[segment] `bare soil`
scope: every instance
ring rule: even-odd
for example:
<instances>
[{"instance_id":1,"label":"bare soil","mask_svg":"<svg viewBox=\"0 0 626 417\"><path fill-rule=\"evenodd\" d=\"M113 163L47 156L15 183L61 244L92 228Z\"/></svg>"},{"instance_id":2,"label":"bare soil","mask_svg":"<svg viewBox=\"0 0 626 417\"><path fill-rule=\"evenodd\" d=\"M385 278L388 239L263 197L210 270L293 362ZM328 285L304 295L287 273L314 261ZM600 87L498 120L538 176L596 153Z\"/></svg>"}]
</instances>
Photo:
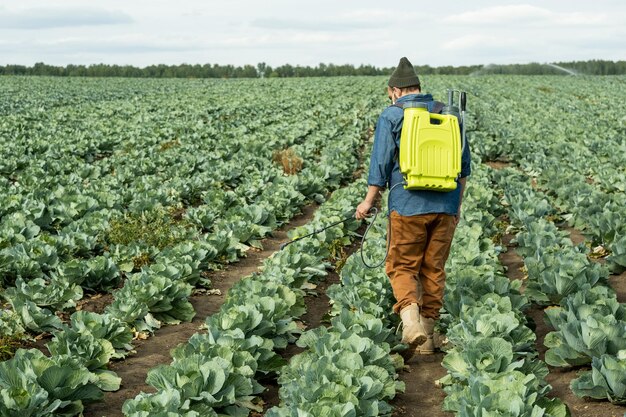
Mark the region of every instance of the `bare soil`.
<instances>
[{"instance_id":1,"label":"bare soil","mask_svg":"<svg viewBox=\"0 0 626 417\"><path fill-rule=\"evenodd\" d=\"M406 364L406 370L400 373L400 379L406 384L406 389L405 393L400 393L391 403L395 408L393 417L422 417L426 416L439 417L443 417L454 416L454 413L442 411L442 404L445 397L445 392L434 383L447 374L446 370L441 365L444 355L442 352L431 355L420 355L412 357Z\"/></svg>"},{"instance_id":2,"label":"bare soil","mask_svg":"<svg viewBox=\"0 0 626 417\"><path fill-rule=\"evenodd\" d=\"M246 257L220 271L211 272L210 277L213 289L219 289L222 295L193 295L190 300L196 312L193 322L171 326L166 326L156 331L154 335L146 340L133 341L136 353L132 354L124 360L110 363L110 369L116 372L122 379L121 389L115 392L106 393L103 401L87 405L84 413L84 417L121 417L123 403L128 399L133 398L141 392L154 392L154 389L145 383L148 370L160 364L166 364L171 362L170 350L180 344L187 341L193 334L197 333L207 317L217 312L225 300L228 290L238 281L256 271L265 259L278 250L281 244L288 241L287 232L292 229L310 222L318 205L312 204L302 208L302 214L294 217L289 223L273 233L272 237L262 240L263 250L249 250ZM106 301L88 303L94 310L98 310L98 305Z\"/></svg>"},{"instance_id":3,"label":"bare soil","mask_svg":"<svg viewBox=\"0 0 626 417\"><path fill-rule=\"evenodd\" d=\"M508 161L503 161L497 160L495 161L489 161L485 162L485 165L497 170L513 166L512 162Z\"/></svg>"},{"instance_id":4,"label":"bare soil","mask_svg":"<svg viewBox=\"0 0 626 417\"><path fill-rule=\"evenodd\" d=\"M76 310L80 310L102 314L107 306L113 302L113 293L99 293L94 295L84 298L78 302Z\"/></svg>"},{"instance_id":5,"label":"bare soil","mask_svg":"<svg viewBox=\"0 0 626 417\"><path fill-rule=\"evenodd\" d=\"M557 225L560 229L565 231L569 233L570 235L570 239L574 245L578 245L585 242L586 241L586 237L585 236L582 232L575 228L565 225L561 225L557 224Z\"/></svg>"},{"instance_id":6,"label":"bare soil","mask_svg":"<svg viewBox=\"0 0 626 417\"><path fill-rule=\"evenodd\" d=\"M620 274L616 274L609 276L609 283L611 287L615 290L617 294L617 298L620 303L626 303L626 271Z\"/></svg>"}]
</instances>

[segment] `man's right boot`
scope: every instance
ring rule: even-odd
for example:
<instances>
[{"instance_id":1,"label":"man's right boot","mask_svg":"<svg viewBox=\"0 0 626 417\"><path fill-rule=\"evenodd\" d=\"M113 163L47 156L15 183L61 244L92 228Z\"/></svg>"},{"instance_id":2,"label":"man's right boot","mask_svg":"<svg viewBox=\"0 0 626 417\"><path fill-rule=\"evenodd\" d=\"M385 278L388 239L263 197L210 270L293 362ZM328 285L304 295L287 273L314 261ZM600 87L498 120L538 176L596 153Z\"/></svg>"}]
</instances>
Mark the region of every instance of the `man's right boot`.
<instances>
[{"instance_id":1,"label":"man's right boot","mask_svg":"<svg viewBox=\"0 0 626 417\"><path fill-rule=\"evenodd\" d=\"M421 355L425 355L434 354L435 351L434 336L435 319L427 318L420 316L420 320L427 334L427 340L416 348L415 354Z\"/></svg>"},{"instance_id":2,"label":"man's right boot","mask_svg":"<svg viewBox=\"0 0 626 417\"><path fill-rule=\"evenodd\" d=\"M427 341L427 333L425 330L423 325L420 320L419 306L414 303L406 307L400 311L400 316L402 320L403 329L401 342L409 345L409 348L401 354L405 360L410 359L416 352L416 348Z\"/></svg>"}]
</instances>

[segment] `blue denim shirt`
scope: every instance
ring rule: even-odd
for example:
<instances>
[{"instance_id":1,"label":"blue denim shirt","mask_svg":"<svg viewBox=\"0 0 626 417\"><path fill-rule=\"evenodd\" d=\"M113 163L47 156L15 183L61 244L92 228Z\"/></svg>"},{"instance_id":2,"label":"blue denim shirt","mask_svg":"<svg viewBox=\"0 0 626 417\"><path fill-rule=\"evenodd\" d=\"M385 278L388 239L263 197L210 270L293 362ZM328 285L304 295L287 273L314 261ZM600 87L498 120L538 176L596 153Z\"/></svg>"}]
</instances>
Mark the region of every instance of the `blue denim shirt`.
<instances>
[{"instance_id":1,"label":"blue denim shirt","mask_svg":"<svg viewBox=\"0 0 626 417\"><path fill-rule=\"evenodd\" d=\"M367 184L390 188L397 184L403 183L404 179L400 171L398 154L404 112L400 107L390 106L382 112L377 122ZM457 214L460 201L460 186L449 192L445 192L422 190L405 190L401 184L391 190L389 197L389 213L395 211L399 214L405 216L433 213L441 213L453 215ZM411 101L426 102L428 107L431 112L435 103L431 94L409 94L398 99L397 104ZM471 157L468 142L462 156L461 177L468 177L471 173L470 165Z\"/></svg>"}]
</instances>

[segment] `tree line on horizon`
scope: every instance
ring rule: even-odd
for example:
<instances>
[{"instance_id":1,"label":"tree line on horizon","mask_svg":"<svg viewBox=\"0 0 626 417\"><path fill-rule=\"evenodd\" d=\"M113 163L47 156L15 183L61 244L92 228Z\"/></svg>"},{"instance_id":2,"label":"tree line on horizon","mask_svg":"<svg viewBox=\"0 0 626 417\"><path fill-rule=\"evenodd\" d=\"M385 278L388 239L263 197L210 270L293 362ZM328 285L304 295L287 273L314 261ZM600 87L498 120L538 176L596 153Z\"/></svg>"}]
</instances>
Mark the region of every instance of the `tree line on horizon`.
<instances>
[{"instance_id":1,"label":"tree line on horizon","mask_svg":"<svg viewBox=\"0 0 626 417\"><path fill-rule=\"evenodd\" d=\"M0 67L0 75L45 76L114 77L155 78L278 78L301 77L350 76L367 76L388 75L393 71L393 67L377 67L370 65L355 66L350 64L338 65L321 63L314 67L285 64L280 66L272 67L263 62L253 65L236 66L230 65L208 64L151 65L142 68L129 65L117 65L105 64L54 66L40 62L30 66L8 64ZM533 63L524 64L449 66L434 67L427 65L415 66L417 74L456 75L477 75L496 74L519 75L565 75L570 71L577 74L592 75L617 75L626 74L626 61L588 60L586 61L558 62L549 64Z\"/></svg>"}]
</instances>

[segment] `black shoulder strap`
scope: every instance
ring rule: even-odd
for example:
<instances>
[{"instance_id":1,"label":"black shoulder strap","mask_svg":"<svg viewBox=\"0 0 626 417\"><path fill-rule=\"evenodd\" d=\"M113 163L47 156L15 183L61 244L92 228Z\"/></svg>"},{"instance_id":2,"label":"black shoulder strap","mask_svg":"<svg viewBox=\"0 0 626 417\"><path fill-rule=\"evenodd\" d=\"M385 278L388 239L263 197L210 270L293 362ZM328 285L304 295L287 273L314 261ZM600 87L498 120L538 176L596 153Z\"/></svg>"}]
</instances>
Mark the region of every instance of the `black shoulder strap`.
<instances>
[{"instance_id":1,"label":"black shoulder strap","mask_svg":"<svg viewBox=\"0 0 626 417\"><path fill-rule=\"evenodd\" d=\"M433 109L431 113L441 113L442 110L445 105L443 102L435 101L434 104Z\"/></svg>"},{"instance_id":2,"label":"black shoulder strap","mask_svg":"<svg viewBox=\"0 0 626 417\"><path fill-rule=\"evenodd\" d=\"M434 105L432 110L431 113L441 113L442 110L445 105L443 102L435 101L434 100ZM397 107L403 109L404 109L403 103L395 103L390 106L395 107Z\"/></svg>"}]
</instances>

